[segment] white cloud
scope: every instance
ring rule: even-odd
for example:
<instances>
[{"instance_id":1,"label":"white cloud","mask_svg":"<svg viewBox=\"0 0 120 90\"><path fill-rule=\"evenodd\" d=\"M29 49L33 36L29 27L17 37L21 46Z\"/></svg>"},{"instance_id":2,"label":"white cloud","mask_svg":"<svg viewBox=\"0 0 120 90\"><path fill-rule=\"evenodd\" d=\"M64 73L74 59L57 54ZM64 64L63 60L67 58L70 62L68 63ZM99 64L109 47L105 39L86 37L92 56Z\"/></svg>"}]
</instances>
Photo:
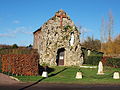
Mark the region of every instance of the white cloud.
<instances>
[{"instance_id":1,"label":"white cloud","mask_svg":"<svg viewBox=\"0 0 120 90\"><path fill-rule=\"evenodd\" d=\"M30 35L34 32L27 31L31 29L30 27L17 27L16 29L12 30L12 29L8 31L10 32L4 33L0 33L0 37L14 37L18 34L26 34Z\"/></svg>"},{"instance_id":2,"label":"white cloud","mask_svg":"<svg viewBox=\"0 0 120 90\"><path fill-rule=\"evenodd\" d=\"M19 27L15 29L15 31L14 29L12 33L17 34L17 33L28 34L32 34L32 32L28 31L28 30L32 29L29 27Z\"/></svg>"},{"instance_id":3,"label":"white cloud","mask_svg":"<svg viewBox=\"0 0 120 90\"><path fill-rule=\"evenodd\" d=\"M14 35L12 34L6 33L2 33L4 34L0 34L0 37L14 37Z\"/></svg>"},{"instance_id":4,"label":"white cloud","mask_svg":"<svg viewBox=\"0 0 120 90\"><path fill-rule=\"evenodd\" d=\"M86 33L91 32L91 30L87 28L83 27L81 29L81 33Z\"/></svg>"},{"instance_id":5,"label":"white cloud","mask_svg":"<svg viewBox=\"0 0 120 90\"><path fill-rule=\"evenodd\" d=\"M28 34L32 34L33 32L21 31L21 33Z\"/></svg>"},{"instance_id":6,"label":"white cloud","mask_svg":"<svg viewBox=\"0 0 120 90\"><path fill-rule=\"evenodd\" d=\"M14 20L13 23L15 24L19 24L21 22L18 20Z\"/></svg>"}]
</instances>

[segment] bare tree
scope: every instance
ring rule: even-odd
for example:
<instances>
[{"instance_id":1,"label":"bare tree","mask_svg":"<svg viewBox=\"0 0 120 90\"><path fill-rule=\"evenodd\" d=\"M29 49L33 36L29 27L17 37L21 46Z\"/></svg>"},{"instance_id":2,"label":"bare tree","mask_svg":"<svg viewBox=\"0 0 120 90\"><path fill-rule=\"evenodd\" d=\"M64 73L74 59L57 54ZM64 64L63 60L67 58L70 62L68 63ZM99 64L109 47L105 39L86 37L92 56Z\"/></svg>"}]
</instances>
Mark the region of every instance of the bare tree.
<instances>
[{"instance_id":1,"label":"bare tree","mask_svg":"<svg viewBox=\"0 0 120 90\"><path fill-rule=\"evenodd\" d=\"M101 29L100 30L101 42L101 53L103 50L103 45L102 44L104 43L105 39L105 24L104 17L102 17Z\"/></svg>"},{"instance_id":2,"label":"bare tree","mask_svg":"<svg viewBox=\"0 0 120 90\"><path fill-rule=\"evenodd\" d=\"M81 38L82 44L85 40L85 35L87 34L88 30L86 28L82 27L81 28Z\"/></svg>"},{"instance_id":3,"label":"bare tree","mask_svg":"<svg viewBox=\"0 0 120 90\"><path fill-rule=\"evenodd\" d=\"M108 28L108 41L110 42L112 40L113 32L113 22L114 22L113 18L112 11L109 11L109 15Z\"/></svg>"},{"instance_id":4,"label":"bare tree","mask_svg":"<svg viewBox=\"0 0 120 90\"><path fill-rule=\"evenodd\" d=\"M94 50L99 51L101 46L101 41L97 39L94 39L93 35L92 37L90 37L88 36L86 40L82 43L83 47L85 47L85 48Z\"/></svg>"}]
</instances>

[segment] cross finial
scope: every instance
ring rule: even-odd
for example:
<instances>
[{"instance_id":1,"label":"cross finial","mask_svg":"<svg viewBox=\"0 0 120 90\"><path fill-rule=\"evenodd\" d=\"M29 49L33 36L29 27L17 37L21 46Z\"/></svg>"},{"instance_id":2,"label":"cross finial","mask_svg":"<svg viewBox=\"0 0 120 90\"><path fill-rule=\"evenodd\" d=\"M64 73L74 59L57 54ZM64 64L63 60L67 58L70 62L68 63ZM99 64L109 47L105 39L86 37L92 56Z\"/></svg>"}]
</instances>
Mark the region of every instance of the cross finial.
<instances>
[{"instance_id":1,"label":"cross finial","mask_svg":"<svg viewBox=\"0 0 120 90\"><path fill-rule=\"evenodd\" d=\"M60 9L59 12L64 12L64 10Z\"/></svg>"},{"instance_id":2,"label":"cross finial","mask_svg":"<svg viewBox=\"0 0 120 90\"><path fill-rule=\"evenodd\" d=\"M60 17L60 25L62 29L62 24L63 18L66 18L67 17L64 11L61 9L61 11L60 9L58 13L56 13L57 18L58 17Z\"/></svg>"}]
</instances>

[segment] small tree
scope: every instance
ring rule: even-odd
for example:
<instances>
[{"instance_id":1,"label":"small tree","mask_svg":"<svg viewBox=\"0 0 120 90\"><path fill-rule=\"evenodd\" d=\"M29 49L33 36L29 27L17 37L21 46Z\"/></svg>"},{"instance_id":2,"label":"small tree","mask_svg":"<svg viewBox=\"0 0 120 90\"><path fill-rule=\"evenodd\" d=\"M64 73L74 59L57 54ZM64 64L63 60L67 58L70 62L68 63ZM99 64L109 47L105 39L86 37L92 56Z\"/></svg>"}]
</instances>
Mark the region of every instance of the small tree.
<instances>
[{"instance_id":1,"label":"small tree","mask_svg":"<svg viewBox=\"0 0 120 90\"><path fill-rule=\"evenodd\" d=\"M13 44L12 47L12 48L16 49L14 48L18 48L18 45L17 44Z\"/></svg>"},{"instance_id":2,"label":"small tree","mask_svg":"<svg viewBox=\"0 0 120 90\"><path fill-rule=\"evenodd\" d=\"M31 45L27 46L27 48L31 48L34 47L30 44Z\"/></svg>"}]
</instances>

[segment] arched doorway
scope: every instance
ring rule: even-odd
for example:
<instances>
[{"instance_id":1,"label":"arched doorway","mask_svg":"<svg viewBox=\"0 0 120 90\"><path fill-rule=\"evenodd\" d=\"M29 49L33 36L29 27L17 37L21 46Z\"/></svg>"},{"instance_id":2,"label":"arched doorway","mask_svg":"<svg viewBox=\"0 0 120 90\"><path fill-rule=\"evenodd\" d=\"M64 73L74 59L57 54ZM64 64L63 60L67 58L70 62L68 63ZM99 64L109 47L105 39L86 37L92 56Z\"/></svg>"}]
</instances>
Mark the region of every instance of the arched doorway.
<instances>
[{"instance_id":1,"label":"arched doorway","mask_svg":"<svg viewBox=\"0 0 120 90\"><path fill-rule=\"evenodd\" d=\"M59 50L58 48L56 59L57 66L64 65L64 53L65 49L64 48L60 48Z\"/></svg>"}]
</instances>

